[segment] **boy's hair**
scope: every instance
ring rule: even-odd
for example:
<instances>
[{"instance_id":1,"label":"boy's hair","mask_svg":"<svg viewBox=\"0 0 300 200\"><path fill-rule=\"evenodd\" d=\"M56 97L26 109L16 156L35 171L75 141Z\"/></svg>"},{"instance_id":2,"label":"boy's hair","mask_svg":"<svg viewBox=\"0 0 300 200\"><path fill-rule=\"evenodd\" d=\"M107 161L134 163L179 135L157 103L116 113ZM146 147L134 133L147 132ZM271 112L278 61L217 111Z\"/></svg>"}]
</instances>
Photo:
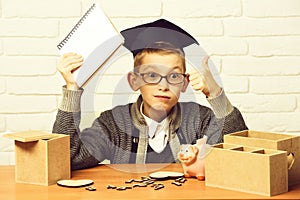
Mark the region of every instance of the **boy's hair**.
<instances>
[{"instance_id":1,"label":"boy's hair","mask_svg":"<svg viewBox=\"0 0 300 200\"><path fill-rule=\"evenodd\" d=\"M140 66L145 55L150 54L156 53L160 55L165 55L174 54L179 55L182 61L182 64L184 72L186 71L185 55L183 51L181 49L177 48L173 45L171 43L165 42L159 41L161 42L156 42L150 45L145 48L134 57L134 67Z\"/></svg>"}]
</instances>

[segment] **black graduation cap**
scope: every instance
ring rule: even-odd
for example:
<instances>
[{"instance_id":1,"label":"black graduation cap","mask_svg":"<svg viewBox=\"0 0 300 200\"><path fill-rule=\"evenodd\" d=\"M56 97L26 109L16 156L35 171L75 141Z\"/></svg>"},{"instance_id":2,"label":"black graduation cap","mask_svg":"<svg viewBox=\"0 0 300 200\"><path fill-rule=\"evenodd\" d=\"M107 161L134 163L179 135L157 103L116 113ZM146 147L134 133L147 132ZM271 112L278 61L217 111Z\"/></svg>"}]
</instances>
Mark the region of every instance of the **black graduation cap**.
<instances>
[{"instance_id":1,"label":"black graduation cap","mask_svg":"<svg viewBox=\"0 0 300 200\"><path fill-rule=\"evenodd\" d=\"M145 48L149 48L149 45L153 44L153 43L161 41L170 43L184 52L183 48L195 43L195 44L199 45L195 38L194 38L188 33L184 30L178 26L164 19L160 19L153 22L140 25L130 28L123 30L121 33L125 40L124 45L126 48L132 52L134 56Z\"/></svg>"}]
</instances>

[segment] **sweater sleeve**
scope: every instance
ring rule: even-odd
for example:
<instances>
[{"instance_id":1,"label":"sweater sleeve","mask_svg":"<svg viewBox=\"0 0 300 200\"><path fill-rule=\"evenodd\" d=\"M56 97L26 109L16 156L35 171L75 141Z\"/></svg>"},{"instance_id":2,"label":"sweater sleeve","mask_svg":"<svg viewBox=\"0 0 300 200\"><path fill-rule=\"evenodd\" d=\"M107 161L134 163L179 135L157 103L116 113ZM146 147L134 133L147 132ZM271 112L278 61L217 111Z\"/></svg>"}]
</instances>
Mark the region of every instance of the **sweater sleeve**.
<instances>
[{"instance_id":1,"label":"sweater sleeve","mask_svg":"<svg viewBox=\"0 0 300 200\"><path fill-rule=\"evenodd\" d=\"M208 144L214 144L223 142L223 136L226 134L249 129L246 125L242 115L238 109L232 105L226 96L223 90L222 90L221 94L217 97L213 99L208 99L208 103L209 102L213 110L207 110L203 117L202 131L208 136Z\"/></svg>"},{"instance_id":2,"label":"sweater sleeve","mask_svg":"<svg viewBox=\"0 0 300 200\"><path fill-rule=\"evenodd\" d=\"M63 96L62 101L59 107L53 127L52 132L54 133L65 134L70 136L70 140L71 166L72 170L90 167L95 166L100 162L93 157L85 147L79 137L80 132L79 127L81 117L80 106L80 100L83 90L81 89L77 91L66 90L63 86Z\"/></svg>"},{"instance_id":3,"label":"sweater sleeve","mask_svg":"<svg viewBox=\"0 0 300 200\"><path fill-rule=\"evenodd\" d=\"M219 96L215 98L207 98L208 101L211 106L214 113L217 118L222 118L226 116L231 113L234 109L234 108L228 99L223 89L222 90Z\"/></svg>"},{"instance_id":4,"label":"sweater sleeve","mask_svg":"<svg viewBox=\"0 0 300 200\"><path fill-rule=\"evenodd\" d=\"M75 91L76 90L67 90L65 85L64 87L63 85L62 92L62 100L60 106L59 104L59 109L63 111L70 112L80 112L81 108L80 107L80 102L83 91L83 90L81 87L80 89Z\"/></svg>"}]
</instances>

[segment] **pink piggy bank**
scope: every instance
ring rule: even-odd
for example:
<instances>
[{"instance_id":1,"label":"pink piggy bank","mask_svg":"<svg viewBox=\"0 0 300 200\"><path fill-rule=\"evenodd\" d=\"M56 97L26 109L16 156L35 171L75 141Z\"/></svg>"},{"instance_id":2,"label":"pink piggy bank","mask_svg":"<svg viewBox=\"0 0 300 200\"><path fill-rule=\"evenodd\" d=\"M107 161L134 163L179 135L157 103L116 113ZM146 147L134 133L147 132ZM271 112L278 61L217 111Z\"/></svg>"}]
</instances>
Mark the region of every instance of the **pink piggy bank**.
<instances>
[{"instance_id":1,"label":"pink piggy bank","mask_svg":"<svg viewBox=\"0 0 300 200\"><path fill-rule=\"evenodd\" d=\"M197 140L196 144L192 145L188 144L185 144L181 145L181 149L179 153L178 154L178 158L180 161L182 165L184 172L184 176L188 178L189 177L196 177L197 179L202 181L205 180L205 167L204 156L201 155L204 155L207 149L206 143L207 139L207 135L202 138Z\"/></svg>"}]
</instances>

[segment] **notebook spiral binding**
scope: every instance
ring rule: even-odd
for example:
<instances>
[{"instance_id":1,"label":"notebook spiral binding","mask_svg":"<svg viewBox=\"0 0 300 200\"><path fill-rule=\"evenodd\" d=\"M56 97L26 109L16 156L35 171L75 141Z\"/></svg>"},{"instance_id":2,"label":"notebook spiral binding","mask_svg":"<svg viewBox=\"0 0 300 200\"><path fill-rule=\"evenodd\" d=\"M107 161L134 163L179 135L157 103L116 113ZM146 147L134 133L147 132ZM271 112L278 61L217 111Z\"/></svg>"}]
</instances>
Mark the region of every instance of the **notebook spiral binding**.
<instances>
[{"instance_id":1,"label":"notebook spiral binding","mask_svg":"<svg viewBox=\"0 0 300 200\"><path fill-rule=\"evenodd\" d=\"M80 26L87 17L96 6L96 4L93 4L82 17L72 29L68 34L57 46L57 47L60 51L63 47L68 41Z\"/></svg>"}]
</instances>

